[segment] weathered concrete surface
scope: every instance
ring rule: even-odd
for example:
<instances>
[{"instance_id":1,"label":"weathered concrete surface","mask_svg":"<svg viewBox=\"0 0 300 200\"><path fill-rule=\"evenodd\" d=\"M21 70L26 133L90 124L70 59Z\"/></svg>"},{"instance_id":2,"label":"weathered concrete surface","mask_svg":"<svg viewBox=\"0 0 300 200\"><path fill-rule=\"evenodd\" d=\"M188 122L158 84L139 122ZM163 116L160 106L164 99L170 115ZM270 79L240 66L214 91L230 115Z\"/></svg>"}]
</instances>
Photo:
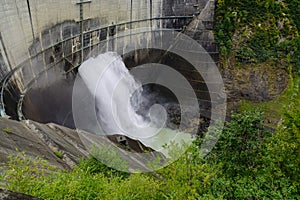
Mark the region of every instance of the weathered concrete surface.
<instances>
[{"instance_id":1,"label":"weathered concrete surface","mask_svg":"<svg viewBox=\"0 0 300 200\"><path fill-rule=\"evenodd\" d=\"M59 42L67 37L78 34L80 30L79 26L75 27L65 22L70 22L79 25L80 17L79 5L77 3L81 0L53 0L49 1L31 0L23 1L17 0L15 1L5 1L0 4L0 32L2 40L0 42L0 53L6 66L11 65L12 68L29 58L31 53L28 48L34 41L38 41L42 43L34 50L40 51ZM168 22L152 21L148 20L133 24L127 22L175 15L179 16L192 15L198 12L204 4L205 0L153 0L149 1L133 0L92 0L91 3L87 3L83 4L84 32L100 26L103 27L119 23L125 23L123 29L129 29L143 27L164 27L173 26L173 19ZM57 26L57 30L49 31L53 26Z\"/></svg>"},{"instance_id":2,"label":"weathered concrete surface","mask_svg":"<svg viewBox=\"0 0 300 200\"><path fill-rule=\"evenodd\" d=\"M43 199L31 196L24 194L14 192L6 190L0 188L0 200L41 200Z\"/></svg>"},{"instance_id":3,"label":"weathered concrete surface","mask_svg":"<svg viewBox=\"0 0 300 200\"><path fill-rule=\"evenodd\" d=\"M205 6L204 7L196 18L194 19L188 24L183 32L185 34L197 41L211 56L217 63L219 56L217 44L216 45L213 32L214 20L215 10L216 0L207 0L202 2L206 2Z\"/></svg>"},{"instance_id":4,"label":"weathered concrete surface","mask_svg":"<svg viewBox=\"0 0 300 200\"><path fill-rule=\"evenodd\" d=\"M60 168L71 168L82 158L88 156L88 153L84 147L76 131L74 130L53 124L48 124L44 125L29 120L20 122L6 119L4 118L0 118L0 162L8 162L8 154L17 155L19 151L24 151L28 156L35 157L40 157L48 161L52 165L58 166ZM62 155L61 159L55 155L55 152L60 152Z\"/></svg>"}]
</instances>

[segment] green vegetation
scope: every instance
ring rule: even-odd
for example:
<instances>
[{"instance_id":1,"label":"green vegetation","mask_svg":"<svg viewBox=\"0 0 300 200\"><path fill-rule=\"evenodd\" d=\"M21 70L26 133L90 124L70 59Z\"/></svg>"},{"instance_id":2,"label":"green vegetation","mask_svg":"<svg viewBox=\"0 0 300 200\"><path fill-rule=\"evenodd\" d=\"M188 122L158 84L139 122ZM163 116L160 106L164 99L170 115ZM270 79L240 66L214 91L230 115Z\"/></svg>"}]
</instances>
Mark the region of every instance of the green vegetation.
<instances>
[{"instance_id":1,"label":"green vegetation","mask_svg":"<svg viewBox=\"0 0 300 200\"><path fill-rule=\"evenodd\" d=\"M7 127L2 129L2 130L4 130L2 131L8 134L10 134L12 130L10 129L12 128Z\"/></svg>"},{"instance_id":2,"label":"green vegetation","mask_svg":"<svg viewBox=\"0 0 300 200\"><path fill-rule=\"evenodd\" d=\"M220 47L220 53L223 58L234 57L238 63L255 63L270 62L275 65L282 66L288 68L291 63L294 67L294 69L300 71L300 55L299 18L300 14L299 1L295 0L282 1L266 0L252 1L246 0L235 1L229 0L218 1L215 31L216 40Z\"/></svg>"},{"instance_id":3,"label":"green vegetation","mask_svg":"<svg viewBox=\"0 0 300 200\"><path fill-rule=\"evenodd\" d=\"M62 153L58 151L55 151L54 153L58 158L62 159L63 157Z\"/></svg>"},{"instance_id":4,"label":"green vegetation","mask_svg":"<svg viewBox=\"0 0 300 200\"><path fill-rule=\"evenodd\" d=\"M218 1L216 12L216 21L215 30L216 40L220 47L221 60L221 64L235 68L242 66L246 68L256 66L271 66L285 69L288 73L290 77L290 82L288 88L279 96L271 101L259 103L254 103L250 101L243 100L239 109L240 111L257 109L264 112L264 120L263 124L277 129L277 124L281 119L286 108L289 104L299 81L300 67L300 24L299 20L300 16L300 0L286 0L282 1L266 0L240 0L240 1L226 0ZM298 89L297 95L300 93Z\"/></svg>"},{"instance_id":5,"label":"green vegetation","mask_svg":"<svg viewBox=\"0 0 300 200\"><path fill-rule=\"evenodd\" d=\"M127 174L109 168L94 159L83 160L79 166L70 171L63 171L50 166L44 161L40 159L34 160L23 154L19 157L11 157L5 173L1 175L0 182L6 182L5 188L15 191L21 192L48 199L300 199L299 169L300 159L300 109L292 103L290 108L286 111L282 124L275 134L271 134L260 125L262 113L255 111L248 111L232 115L233 120L227 123L215 148L205 160L199 156L201 141L200 137L179 160L156 172L144 174Z\"/></svg>"}]
</instances>

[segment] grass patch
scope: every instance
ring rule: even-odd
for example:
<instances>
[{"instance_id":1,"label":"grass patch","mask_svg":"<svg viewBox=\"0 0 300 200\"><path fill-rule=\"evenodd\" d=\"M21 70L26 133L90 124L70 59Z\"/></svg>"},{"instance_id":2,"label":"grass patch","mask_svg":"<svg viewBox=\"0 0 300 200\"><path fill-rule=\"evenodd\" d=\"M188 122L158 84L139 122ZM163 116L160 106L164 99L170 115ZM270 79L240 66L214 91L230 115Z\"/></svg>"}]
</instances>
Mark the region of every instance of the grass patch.
<instances>
[{"instance_id":1,"label":"grass patch","mask_svg":"<svg viewBox=\"0 0 300 200\"><path fill-rule=\"evenodd\" d=\"M4 132L8 134L10 134L12 131L12 129L8 127L2 129L3 131Z\"/></svg>"},{"instance_id":2,"label":"grass patch","mask_svg":"<svg viewBox=\"0 0 300 200\"><path fill-rule=\"evenodd\" d=\"M63 157L62 153L58 151L55 151L54 153L58 158L62 159Z\"/></svg>"}]
</instances>

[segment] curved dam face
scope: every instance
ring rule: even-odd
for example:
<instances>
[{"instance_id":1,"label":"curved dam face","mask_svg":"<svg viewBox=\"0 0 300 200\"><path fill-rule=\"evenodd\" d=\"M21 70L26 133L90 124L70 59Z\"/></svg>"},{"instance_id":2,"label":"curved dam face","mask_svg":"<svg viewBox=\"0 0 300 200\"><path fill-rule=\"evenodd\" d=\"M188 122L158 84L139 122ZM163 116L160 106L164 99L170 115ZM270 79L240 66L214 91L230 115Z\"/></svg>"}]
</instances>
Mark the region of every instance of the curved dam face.
<instances>
[{"instance_id":1,"label":"curved dam face","mask_svg":"<svg viewBox=\"0 0 300 200\"><path fill-rule=\"evenodd\" d=\"M152 0L148 1L134 0L119 1L113 0L109 1L95 0L58 0L46 1L28 0L26 1L5 1L0 7L1 20L0 25L0 77L2 81L1 102L1 111L15 119L30 119L44 123L52 122L74 128L74 123L72 115L72 90L78 67L85 60L89 58L95 49L102 49L105 45L113 48L108 51L116 51L117 49L132 43L130 36L134 32L139 34L145 30L155 30L168 29L185 33L199 42L210 54L216 62L218 55L213 39L212 31L215 0L189 0L185 1L173 0ZM150 42L151 38L142 37L135 42L137 51L123 52L123 61L129 69L147 63L160 63L170 66L178 71L189 81L197 96L203 116L209 118L211 105L207 86L203 78L188 61L174 54L157 49L138 49L140 43ZM165 88L158 86L149 86L150 90L158 93L164 98L176 101L172 94ZM158 31L156 37L162 39L162 33Z\"/></svg>"}]
</instances>

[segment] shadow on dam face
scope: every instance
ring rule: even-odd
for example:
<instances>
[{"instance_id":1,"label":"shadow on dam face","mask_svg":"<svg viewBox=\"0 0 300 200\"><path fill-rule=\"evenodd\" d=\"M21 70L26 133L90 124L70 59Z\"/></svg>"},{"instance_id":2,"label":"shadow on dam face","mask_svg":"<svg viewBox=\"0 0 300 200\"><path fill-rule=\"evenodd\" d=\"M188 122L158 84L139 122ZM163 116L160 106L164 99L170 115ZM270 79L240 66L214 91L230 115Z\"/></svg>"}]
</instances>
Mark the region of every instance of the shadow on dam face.
<instances>
[{"instance_id":1,"label":"shadow on dam face","mask_svg":"<svg viewBox=\"0 0 300 200\"><path fill-rule=\"evenodd\" d=\"M26 92L22 95L16 88L17 88L18 83L12 79L9 83L4 94L4 100L6 112L15 119L19 119L22 114L25 119L29 119L43 123L48 123L52 122L71 128L75 128L72 110L72 92L75 79L77 74L76 70L66 73L66 62L63 61L48 69L26 85L24 87ZM202 117L209 119L211 110L210 96L206 84L201 76L188 61L173 53L155 49L139 49L123 55L123 61L129 70L137 66L148 63L160 63L171 67L176 70L188 80L194 91L198 99L200 110ZM162 104L167 102L178 103L176 96L167 88L154 84L150 84L143 86L145 91L156 94L152 100L154 105L154 103ZM29 74L24 74L25 70L23 70L23 77L31 75Z\"/></svg>"},{"instance_id":2,"label":"shadow on dam face","mask_svg":"<svg viewBox=\"0 0 300 200\"><path fill-rule=\"evenodd\" d=\"M42 86L38 83L42 83L48 80L47 73L43 74L45 75L40 76L37 80L36 84L25 94L23 102L22 111L25 118L34 120L38 122L45 123L53 122L70 128L75 128L72 115L72 90L75 76L69 76L71 77L63 76L59 76L60 78L49 84Z\"/></svg>"}]
</instances>

